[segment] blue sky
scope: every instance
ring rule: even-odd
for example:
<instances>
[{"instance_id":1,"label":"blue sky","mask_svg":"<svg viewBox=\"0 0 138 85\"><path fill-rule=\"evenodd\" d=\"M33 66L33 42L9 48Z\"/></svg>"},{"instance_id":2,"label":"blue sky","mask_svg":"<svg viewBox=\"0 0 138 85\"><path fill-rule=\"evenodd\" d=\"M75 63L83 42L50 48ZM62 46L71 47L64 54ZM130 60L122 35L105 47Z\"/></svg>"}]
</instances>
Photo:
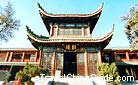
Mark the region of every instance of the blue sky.
<instances>
[{"instance_id":1,"label":"blue sky","mask_svg":"<svg viewBox=\"0 0 138 85\"><path fill-rule=\"evenodd\" d=\"M33 48L33 47L27 38L26 34L26 30L25 26L28 25L31 29L33 31L37 34L42 35L48 36L47 30L46 29L38 12L38 8L37 3L38 1L41 5L47 12L52 13L73 14L78 13L76 14L90 13L94 12L104 1L104 4L103 11L99 20L93 31L92 37L95 38L99 38L107 34L112 29L112 25L115 24L114 34L112 39L107 48L114 47L129 47L129 44L125 34L124 33L124 29L125 22L122 22L120 17L128 13L129 12L129 8L135 5L136 4L138 4L138 0L57 0L59 1L55 0L10 0L10 1L13 5L13 10L14 8L16 18L20 20L21 21L21 25L19 29L19 31L14 32L15 37L11 39L7 42L0 42L0 48ZM7 3L8 0L0 0L0 5L3 6Z\"/></svg>"}]
</instances>

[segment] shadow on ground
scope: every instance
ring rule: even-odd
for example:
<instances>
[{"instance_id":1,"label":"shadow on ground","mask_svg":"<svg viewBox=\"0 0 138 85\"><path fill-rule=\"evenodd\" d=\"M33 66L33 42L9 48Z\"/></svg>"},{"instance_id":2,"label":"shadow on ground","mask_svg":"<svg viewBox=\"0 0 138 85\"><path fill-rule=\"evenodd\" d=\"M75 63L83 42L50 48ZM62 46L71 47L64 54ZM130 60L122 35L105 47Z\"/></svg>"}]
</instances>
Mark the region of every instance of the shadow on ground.
<instances>
[{"instance_id":1,"label":"shadow on ground","mask_svg":"<svg viewBox=\"0 0 138 85\"><path fill-rule=\"evenodd\" d=\"M58 82L50 81L49 80L48 85L70 85L68 83L62 82Z\"/></svg>"}]
</instances>

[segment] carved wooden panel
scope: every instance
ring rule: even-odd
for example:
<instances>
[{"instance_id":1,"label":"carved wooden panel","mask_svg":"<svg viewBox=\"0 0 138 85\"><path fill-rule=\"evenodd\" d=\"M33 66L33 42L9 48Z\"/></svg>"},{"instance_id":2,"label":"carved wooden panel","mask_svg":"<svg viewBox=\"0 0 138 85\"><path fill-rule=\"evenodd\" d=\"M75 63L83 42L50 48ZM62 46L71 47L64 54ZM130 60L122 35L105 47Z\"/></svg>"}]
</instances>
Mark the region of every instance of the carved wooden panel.
<instances>
[{"instance_id":1,"label":"carved wooden panel","mask_svg":"<svg viewBox=\"0 0 138 85\"><path fill-rule=\"evenodd\" d=\"M89 71L89 75L93 74L97 74L97 69L98 57L97 53L88 53L88 65Z\"/></svg>"}]
</instances>

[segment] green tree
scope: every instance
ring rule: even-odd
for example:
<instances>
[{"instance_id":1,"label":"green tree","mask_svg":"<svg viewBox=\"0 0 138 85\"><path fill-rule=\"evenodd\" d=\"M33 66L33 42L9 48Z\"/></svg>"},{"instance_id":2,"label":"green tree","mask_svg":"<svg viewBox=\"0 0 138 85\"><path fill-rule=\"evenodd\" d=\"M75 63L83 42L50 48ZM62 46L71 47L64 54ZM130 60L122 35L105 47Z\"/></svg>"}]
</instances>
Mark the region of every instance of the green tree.
<instances>
[{"instance_id":1,"label":"green tree","mask_svg":"<svg viewBox=\"0 0 138 85\"><path fill-rule=\"evenodd\" d=\"M128 15L127 13L127 15L122 17L122 20L125 21L126 21L125 27L126 29L125 30L125 34L126 34L129 41L130 45L132 48L133 49L135 49L138 45L138 5L133 6L135 7L130 8L130 11Z\"/></svg>"},{"instance_id":2,"label":"green tree","mask_svg":"<svg viewBox=\"0 0 138 85\"><path fill-rule=\"evenodd\" d=\"M112 64L107 63L103 63L99 65L98 69L98 73L100 76L104 76L113 77L113 81L115 84L116 85L116 84L119 85L120 83L121 82L117 81L117 77L119 76L117 69L117 67L115 63L110 63Z\"/></svg>"},{"instance_id":3,"label":"green tree","mask_svg":"<svg viewBox=\"0 0 138 85\"><path fill-rule=\"evenodd\" d=\"M14 16L14 11L12 7L12 5L9 1L8 4L3 8L0 6L1 7L0 12L0 40L2 40L9 41L7 40L13 37L13 34L14 30L18 30L18 29L20 25L20 21L18 19L17 21L15 17Z\"/></svg>"},{"instance_id":4,"label":"green tree","mask_svg":"<svg viewBox=\"0 0 138 85\"><path fill-rule=\"evenodd\" d=\"M0 71L0 81L6 80L6 77L10 75L9 74L7 71L1 70Z\"/></svg>"},{"instance_id":5,"label":"green tree","mask_svg":"<svg viewBox=\"0 0 138 85\"><path fill-rule=\"evenodd\" d=\"M39 67L31 64L29 64L27 63L23 69L23 71L20 71L16 73L15 79L21 79L21 82L31 82L31 78L37 76L39 76L39 74L44 74L48 75L47 71L46 70L42 68L37 68Z\"/></svg>"},{"instance_id":6,"label":"green tree","mask_svg":"<svg viewBox=\"0 0 138 85\"><path fill-rule=\"evenodd\" d=\"M8 82L14 79L12 79L13 73L12 75L13 71L13 66L11 66L9 72L9 74L6 79Z\"/></svg>"},{"instance_id":7,"label":"green tree","mask_svg":"<svg viewBox=\"0 0 138 85\"><path fill-rule=\"evenodd\" d=\"M22 80L22 82L31 82L31 78L36 76L39 75L39 71L38 67L31 64L29 64L27 63L23 69L23 73L22 71L17 72L16 75L15 79L21 78Z\"/></svg>"}]
</instances>

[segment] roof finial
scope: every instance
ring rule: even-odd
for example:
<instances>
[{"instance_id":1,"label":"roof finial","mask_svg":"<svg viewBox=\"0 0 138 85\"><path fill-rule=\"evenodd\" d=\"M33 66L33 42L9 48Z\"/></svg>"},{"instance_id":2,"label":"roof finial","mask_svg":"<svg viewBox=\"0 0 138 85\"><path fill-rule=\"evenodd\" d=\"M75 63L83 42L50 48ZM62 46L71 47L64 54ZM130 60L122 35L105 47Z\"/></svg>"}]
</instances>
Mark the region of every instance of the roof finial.
<instances>
[{"instance_id":1,"label":"roof finial","mask_svg":"<svg viewBox=\"0 0 138 85\"><path fill-rule=\"evenodd\" d=\"M103 9L104 3L103 1L102 3L98 9Z\"/></svg>"},{"instance_id":2,"label":"roof finial","mask_svg":"<svg viewBox=\"0 0 138 85\"><path fill-rule=\"evenodd\" d=\"M104 5L104 2L102 2L101 7L102 9Z\"/></svg>"},{"instance_id":3,"label":"roof finial","mask_svg":"<svg viewBox=\"0 0 138 85\"><path fill-rule=\"evenodd\" d=\"M112 31L114 31L115 24L113 24Z\"/></svg>"},{"instance_id":4,"label":"roof finial","mask_svg":"<svg viewBox=\"0 0 138 85\"><path fill-rule=\"evenodd\" d=\"M104 2L98 7L97 11L104 9L103 8Z\"/></svg>"},{"instance_id":5,"label":"roof finial","mask_svg":"<svg viewBox=\"0 0 138 85\"><path fill-rule=\"evenodd\" d=\"M41 3L37 2L38 6L38 8L44 11L44 10L40 4Z\"/></svg>"}]
</instances>

